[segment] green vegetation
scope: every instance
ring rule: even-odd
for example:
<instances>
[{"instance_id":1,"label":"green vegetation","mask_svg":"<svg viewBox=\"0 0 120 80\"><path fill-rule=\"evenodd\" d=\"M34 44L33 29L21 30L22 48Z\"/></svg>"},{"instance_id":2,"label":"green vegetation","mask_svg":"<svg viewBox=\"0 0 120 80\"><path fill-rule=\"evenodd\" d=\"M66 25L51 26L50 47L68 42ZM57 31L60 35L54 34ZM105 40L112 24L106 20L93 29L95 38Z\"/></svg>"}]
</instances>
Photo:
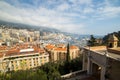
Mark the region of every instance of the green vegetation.
<instances>
[{"instance_id":1,"label":"green vegetation","mask_svg":"<svg viewBox=\"0 0 120 80\"><path fill-rule=\"evenodd\" d=\"M12 71L11 73L11 71L6 73L1 73L0 76L0 80L61 80L61 75L65 75L65 74L79 70L83 69L82 68L82 56L79 57L75 59L71 60L70 59L70 49L69 44L68 42L67 48L67 52L66 61L63 62L63 61L50 62L43 65L39 67L33 69L27 70ZM26 64L23 60L23 62L21 62L22 69L27 69L24 67L26 67L25 63Z\"/></svg>"},{"instance_id":2,"label":"green vegetation","mask_svg":"<svg viewBox=\"0 0 120 80\"><path fill-rule=\"evenodd\" d=\"M67 50L66 61L67 62L69 63L70 61L70 48L69 50L70 47L68 42L67 46Z\"/></svg>"},{"instance_id":3,"label":"green vegetation","mask_svg":"<svg viewBox=\"0 0 120 80\"><path fill-rule=\"evenodd\" d=\"M90 40L89 40L87 45L90 46L99 46L103 45L102 38L96 38L92 35L90 35Z\"/></svg>"},{"instance_id":4,"label":"green vegetation","mask_svg":"<svg viewBox=\"0 0 120 80\"><path fill-rule=\"evenodd\" d=\"M93 35L90 35L90 39L87 44L89 46L96 46L96 40L95 42L96 37L95 39Z\"/></svg>"},{"instance_id":5,"label":"green vegetation","mask_svg":"<svg viewBox=\"0 0 120 80\"><path fill-rule=\"evenodd\" d=\"M90 37L90 44L91 46L95 46L95 41L96 43L94 36L92 34Z\"/></svg>"},{"instance_id":6,"label":"green vegetation","mask_svg":"<svg viewBox=\"0 0 120 80\"><path fill-rule=\"evenodd\" d=\"M75 59L70 61L69 63L69 67L66 61L64 62L59 62L61 61L56 62L52 62L46 63L46 64L36 68L35 69L25 70L14 71L5 73L0 73L0 80L61 80L61 77L59 76L66 74L70 72L75 72L73 71L81 70L82 68L82 57L79 57ZM70 67L69 68L69 69L66 68Z\"/></svg>"},{"instance_id":7,"label":"green vegetation","mask_svg":"<svg viewBox=\"0 0 120 80\"><path fill-rule=\"evenodd\" d=\"M0 76L0 80L41 80L39 79L43 80L47 80L47 76L44 71L39 69L40 70L34 70L36 71L32 70L26 70L14 71L5 73L1 73Z\"/></svg>"},{"instance_id":8,"label":"green vegetation","mask_svg":"<svg viewBox=\"0 0 120 80\"><path fill-rule=\"evenodd\" d=\"M109 36L114 34L118 39L119 41L118 42L118 46L120 46L120 31L116 32L110 33L106 35L101 39L102 41L102 43L100 44L96 43L96 39L97 40L93 35L90 36L90 40L88 42L88 46L93 46L106 45L108 44L108 40Z\"/></svg>"},{"instance_id":9,"label":"green vegetation","mask_svg":"<svg viewBox=\"0 0 120 80\"><path fill-rule=\"evenodd\" d=\"M54 79L59 80L60 80L60 74L58 70L59 66L59 64L57 63L49 62L51 63L46 63L46 64L40 67L40 69L42 69L47 75L48 80L56 80Z\"/></svg>"},{"instance_id":10,"label":"green vegetation","mask_svg":"<svg viewBox=\"0 0 120 80\"><path fill-rule=\"evenodd\" d=\"M64 67L63 67L65 71L65 73L69 73L70 71L70 47L68 42L67 47L67 51L66 60L64 64ZM65 66L66 66L66 67L65 68Z\"/></svg>"}]
</instances>

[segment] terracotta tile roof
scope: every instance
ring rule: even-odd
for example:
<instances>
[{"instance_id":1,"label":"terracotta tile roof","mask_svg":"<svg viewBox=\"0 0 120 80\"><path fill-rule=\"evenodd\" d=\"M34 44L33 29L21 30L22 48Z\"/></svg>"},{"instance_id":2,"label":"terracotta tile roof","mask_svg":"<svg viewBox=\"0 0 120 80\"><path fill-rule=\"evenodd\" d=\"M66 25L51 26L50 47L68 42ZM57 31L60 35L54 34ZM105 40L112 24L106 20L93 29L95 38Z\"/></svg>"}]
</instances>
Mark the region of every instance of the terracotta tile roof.
<instances>
[{"instance_id":1,"label":"terracotta tile roof","mask_svg":"<svg viewBox=\"0 0 120 80\"><path fill-rule=\"evenodd\" d=\"M65 44L58 44L58 46L65 46Z\"/></svg>"},{"instance_id":2,"label":"terracotta tile roof","mask_svg":"<svg viewBox=\"0 0 120 80\"><path fill-rule=\"evenodd\" d=\"M76 46L72 46L74 45L70 46L70 49L80 49Z\"/></svg>"},{"instance_id":3,"label":"terracotta tile roof","mask_svg":"<svg viewBox=\"0 0 120 80\"><path fill-rule=\"evenodd\" d=\"M55 48L54 51L67 51L67 48Z\"/></svg>"},{"instance_id":4,"label":"terracotta tile roof","mask_svg":"<svg viewBox=\"0 0 120 80\"><path fill-rule=\"evenodd\" d=\"M65 44L58 44L57 47L65 47Z\"/></svg>"},{"instance_id":5,"label":"terracotta tile roof","mask_svg":"<svg viewBox=\"0 0 120 80\"><path fill-rule=\"evenodd\" d=\"M11 49L7 51L5 56L18 55L20 50L18 49Z\"/></svg>"},{"instance_id":6,"label":"terracotta tile roof","mask_svg":"<svg viewBox=\"0 0 120 80\"><path fill-rule=\"evenodd\" d=\"M6 50L7 48L7 46L0 46L0 50Z\"/></svg>"},{"instance_id":7,"label":"terracotta tile roof","mask_svg":"<svg viewBox=\"0 0 120 80\"><path fill-rule=\"evenodd\" d=\"M55 46L51 44L49 44L45 47L48 49L53 49Z\"/></svg>"},{"instance_id":8,"label":"terracotta tile roof","mask_svg":"<svg viewBox=\"0 0 120 80\"><path fill-rule=\"evenodd\" d=\"M34 47L34 51L41 53L44 53L45 51L46 50L36 47Z\"/></svg>"},{"instance_id":9,"label":"terracotta tile roof","mask_svg":"<svg viewBox=\"0 0 120 80\"><path fill-rule=\"evenodd\" d=\"M44 52L44 50L40 49L36 49L33 51L21 52L19 51L21 50L16 50L18 49L14 50L9 50L8 53L7 51L5 56L9 56L18 55L25 54L29 54L40 53L40 54Z\"/></svg>"},{"instance_id":10,"label":"terracotta tile roof","mask_svg":"<svg viewBox=\"0 0 120 80\"><path fill-rule=\"evenodd\" d=\"M3 53L5 53L5 56L11 56L15 55L28 54L40 53L40 54L45 52L45 50L40 48L36 45L22 44L18 44L14 46L9 49L6 48L8 47L4 46L0 46L0 50L5 49L6 49L8 50ZM33 51L29 51L29 50L24 52L20 52L20 50L25 50L26 49L33 49ZM0 57L2 57L2 54L0 54ZM29 48L29 46L30 46L30 47Z\"/></svg>"},{"instance_id":11,"label":"terracotta tile roof","mask_svg":"<svg viewBox=\"0 0 120 80\"><path fill-rule=\"evenodd\" d=\"M0 53L0 58L4 57L3 56L3 53Z\"/></svg>"}]
</instances>

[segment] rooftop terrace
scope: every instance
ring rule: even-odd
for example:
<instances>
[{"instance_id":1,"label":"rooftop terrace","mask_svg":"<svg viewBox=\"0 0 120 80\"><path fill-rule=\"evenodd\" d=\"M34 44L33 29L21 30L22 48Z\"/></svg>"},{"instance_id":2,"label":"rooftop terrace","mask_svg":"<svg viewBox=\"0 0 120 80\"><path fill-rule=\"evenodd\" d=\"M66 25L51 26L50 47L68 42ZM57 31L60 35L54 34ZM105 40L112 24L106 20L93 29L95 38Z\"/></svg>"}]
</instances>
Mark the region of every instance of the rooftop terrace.
<instances>
[{"instance_id":1,"label":"rooftop terrace","mask_svg":"<svg viewBox=\"0 0 120 80\"><path fill-rule=\"evenodd\" d=\"M113 59L118 60L120 61L120 47L115 48L111 48L107 49L106 46L97 46L93 47L90 47L90 50L97 52L102 55L105 55L106 53L106 56ZM87 49L89 49L88 46Z\"/></svg>"}]
</instances>

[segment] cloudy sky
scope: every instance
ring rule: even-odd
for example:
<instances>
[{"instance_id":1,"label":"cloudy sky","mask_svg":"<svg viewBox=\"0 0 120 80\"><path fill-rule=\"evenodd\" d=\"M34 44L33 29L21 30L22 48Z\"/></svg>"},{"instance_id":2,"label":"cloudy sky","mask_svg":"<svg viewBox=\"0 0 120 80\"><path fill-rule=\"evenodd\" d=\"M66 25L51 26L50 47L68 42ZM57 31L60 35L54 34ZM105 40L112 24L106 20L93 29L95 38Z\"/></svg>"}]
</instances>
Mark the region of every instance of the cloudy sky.
<instances>
[{"instance_id":1,"label":"cloudy sky","mask_svg":"<svg viewBox=\"0 0 120 80\"><path fill-rule=\"evenodd\" d=\"M120 0L0 0L0 20L8 21L12 22L23 23L32 25L45 26L58 29L62 31L80 34L91 34L104 35L111 32L118 31L120 30Z\"/></svg>"}]
</instances>

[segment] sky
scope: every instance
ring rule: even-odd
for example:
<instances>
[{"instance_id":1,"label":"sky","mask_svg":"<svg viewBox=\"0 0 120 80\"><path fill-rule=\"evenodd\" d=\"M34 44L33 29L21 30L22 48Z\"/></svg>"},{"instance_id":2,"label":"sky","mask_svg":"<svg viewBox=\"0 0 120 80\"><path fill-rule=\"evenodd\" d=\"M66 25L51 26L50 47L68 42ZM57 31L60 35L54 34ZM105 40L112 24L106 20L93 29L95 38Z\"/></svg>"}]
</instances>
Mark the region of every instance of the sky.
<instances>
[{"instance_id":1,"label":"sky","mask_svg":"<svg viewBox=\"0 0 120 80\"><path fill-rule=\"evenodd\" d=\"M31 25L42 26L53 28L57 29L64 32L68 32L72 33L81 34L105 35L112 32L116 32L120 30L120 0L0 0L0 20L12 22L27 24Z\"/></svg>"}]
</instances>

